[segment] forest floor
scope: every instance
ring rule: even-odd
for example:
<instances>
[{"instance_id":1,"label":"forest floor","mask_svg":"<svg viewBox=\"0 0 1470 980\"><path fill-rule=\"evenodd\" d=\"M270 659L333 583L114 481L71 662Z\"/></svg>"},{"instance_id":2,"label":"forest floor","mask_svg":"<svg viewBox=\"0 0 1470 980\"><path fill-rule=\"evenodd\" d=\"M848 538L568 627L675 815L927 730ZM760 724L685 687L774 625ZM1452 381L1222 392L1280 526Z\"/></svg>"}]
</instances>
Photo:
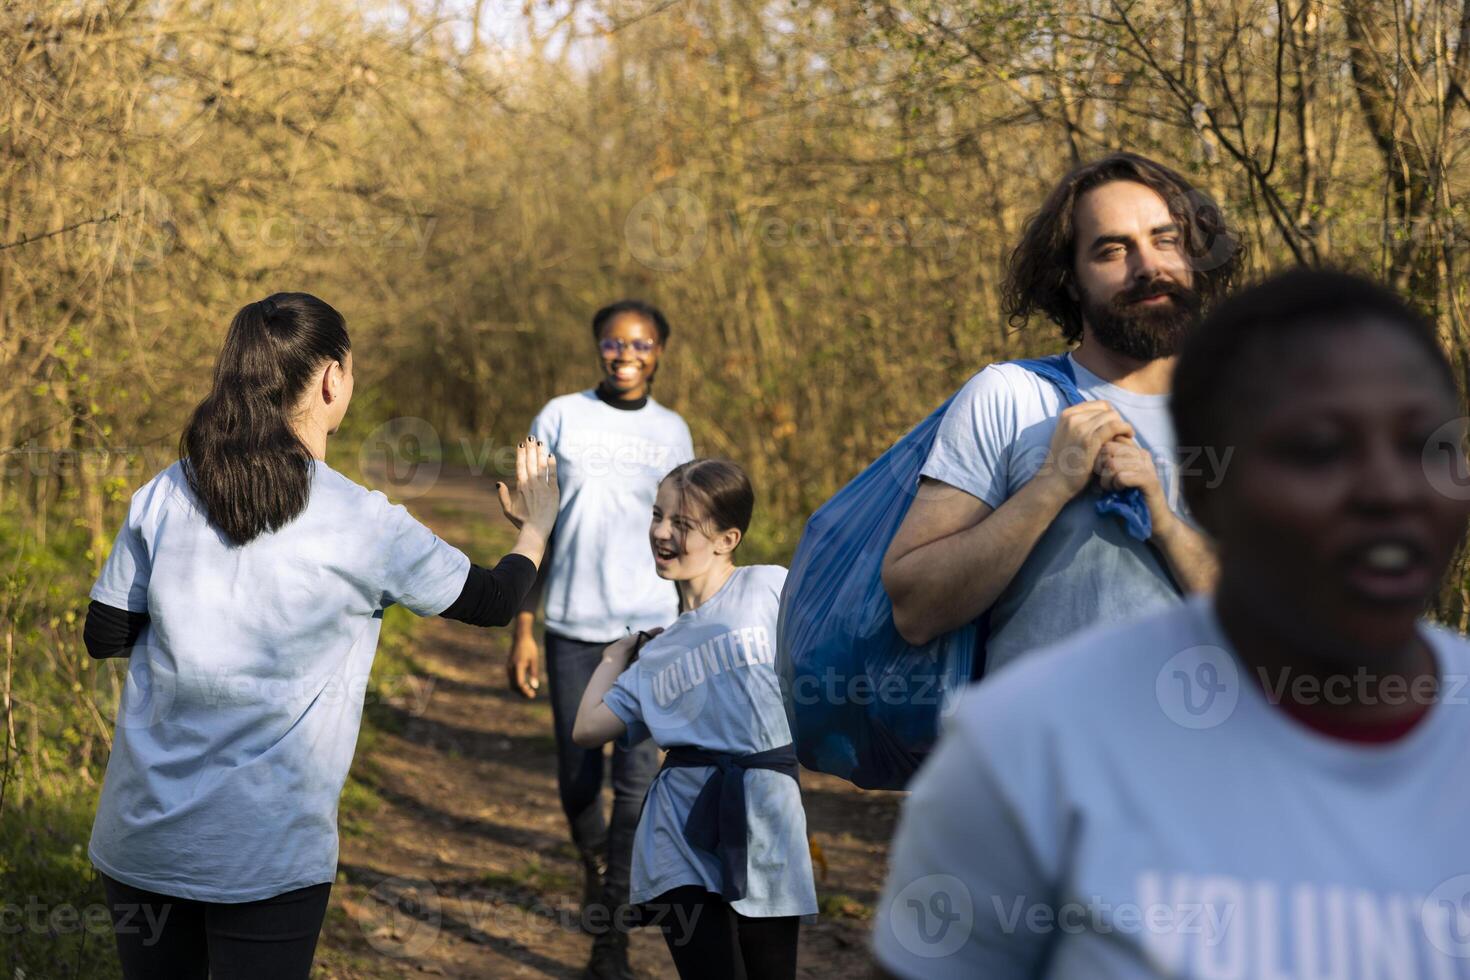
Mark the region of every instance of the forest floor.
<instances>
[{"instance_id":1,"label":"forest floor","mask_svg":"<svg viewBox=\"0 0 1470 980\"><path fill-rule=\"evenodd\" d=\"M550 706L544 695L533 702L507 691L504 667L509 634L433 618L412 622L380 660L365 715L364 730L343 804L340 869L317 958L317 976L342 980L429 975L470 978L578 977L587 960L592 940L575 927L581 874L557 798ZM833 777L802 771L802 790L810 831L822 858L816 863L821 914L801 932L799 977L851 978L867 975L867 936L900 799L897 793L865 792ZM512 531L499 512L492 479L445 471L426 494L406 503L417 517L482 564L493 564L512 541ZM645 978L673 976L672 963L657 931L635 930L631 946L633 967Z\"/></svg>"}]
</instances>

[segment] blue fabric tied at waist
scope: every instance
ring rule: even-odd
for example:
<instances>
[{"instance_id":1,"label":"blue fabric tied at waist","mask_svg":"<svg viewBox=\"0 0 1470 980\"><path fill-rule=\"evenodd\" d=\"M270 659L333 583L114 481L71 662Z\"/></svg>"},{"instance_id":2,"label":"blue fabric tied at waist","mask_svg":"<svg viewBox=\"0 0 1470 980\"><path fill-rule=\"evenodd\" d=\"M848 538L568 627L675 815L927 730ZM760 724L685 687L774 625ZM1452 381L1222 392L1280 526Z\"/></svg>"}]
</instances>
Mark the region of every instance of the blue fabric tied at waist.
<instances>
[{"instance_id":1,"label":"blue fabric tied at waist","mask_svg":"<svg viewBox=\"0 0 1470 980\"><path fill-rule=\"evenodd\" d=\"M1096 512L1101 515L1115 514L1122 522L1128 534L1136 540L1147 541L1152 535L1151 517L1141 491L1135 488L1125 490L1103 492L1095 505ZM1069 407L1079 404L1085 400L1079 391L1071 364L1066 355L1054 355L1048 357L1018 360L1014 363L1051 382L1058 390Z\"/></svg>"},{"instance_id":2,"label":"blue fabric tied at waist","mask_svg":"<svg viewBox=\"0 0 1470 980\"><path fill-rule=\"evenodd\" d=\"M673 746L668 749L661 769L711 766L715 768L694 801L683 828L685 837L691 846L719 858L722 873L721 897L731 902L744 898L746 893L748 829L745 788L745 772L750 769L764 769L780 772L798 781L798 764L793 745L788 744L764 751L746 755L709 751L692 746Z\"/></svg>"}]
</instances>

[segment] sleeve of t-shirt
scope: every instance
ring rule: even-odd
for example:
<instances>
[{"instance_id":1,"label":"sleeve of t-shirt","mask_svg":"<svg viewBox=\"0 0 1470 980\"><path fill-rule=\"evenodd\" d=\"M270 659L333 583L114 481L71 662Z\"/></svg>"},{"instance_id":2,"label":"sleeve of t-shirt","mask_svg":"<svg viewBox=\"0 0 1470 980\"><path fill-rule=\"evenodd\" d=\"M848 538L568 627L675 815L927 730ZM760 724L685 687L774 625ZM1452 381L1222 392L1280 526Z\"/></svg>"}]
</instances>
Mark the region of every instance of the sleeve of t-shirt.
<instances>
[{"instance_id":1,"label":"sleeve of t-shirt","mask_svg":"<svg viewBox=\"0 0 1470 980\"><path fill-rule=\"evenodd\" d=\"M954 398L941 421L936 438L920 473L971 494L994 509L1007 499L1010 447L1017 437L1016 396L1004 373L993 366L981 371L971 378Z\"/></svg>"},{"instance_id":2,"label":"sleeve of t-shirt","mask_svg":"<svg viewBox=\"0 0 1470 980\"><path fill-rule=\"evenodd\" d=\"M90 598L105 605L135 613L148 611L148 588L151 575L151 556L146 543L142 520L148 495L140 490L132 496L127 517L119 530L100 574L89 593Z\"/></svg>"},{"instance_id":3,"label":"sleeve of t-shirt","mask_svg":"<svg viewBox=\"0 0 1470 980\"><path fill-rule=\"evenodd\" d=\"M934 980L982 977L992 980L1016 980L1038 976L1046 953L1046 933L1028 925L1028 915L1053 906L1053 891L1035 847L1037 830L984 754L952 724L911 785L890 851L889 871L880 902L873 936L874 954L883 967L897 977Z\"/></svg>"},{"instance_id":4,"label":"sleeve of t-shirt","mask_svg":"<svg viewBox=\"0 0 1470 980\"><path fill-rule=\"evenodd\" d=\"M644 722L641 703L638 695L637 684L638 665L636 662L621 673L610 690L604 695L603 702L627 727L627 731L618 741L625 747L631 747L650 737L651 733Z\"/></svg>"},{"instance_id":5,"label":"sleeve of t-shirt","mask_svg":"<svg viewBox=\"0 0 1470 980\"><path fill-rule=\"evenodd\" d=\"M763 568L762 581L774 596L778 604L782 595L788 574L788 570L784 566L773 565Z\"/></svg>"},{"instance_id":6,"label":"sleeve of t-shirt","mask_svg":"<svg viewBox=\"0 0 1470 980\"><path fill-rule=\"evenodd\" d=\"M382 539L386 545L386 553L382 557L383 580L381 601L384 607L398 603L420 616L434 616L449 608L461 593L469 573L470 561L462 551L437 537L432 531L412 516L404 506L390 504L382 494L377 493L381 509Z\"/></svg>"}]
</instances>

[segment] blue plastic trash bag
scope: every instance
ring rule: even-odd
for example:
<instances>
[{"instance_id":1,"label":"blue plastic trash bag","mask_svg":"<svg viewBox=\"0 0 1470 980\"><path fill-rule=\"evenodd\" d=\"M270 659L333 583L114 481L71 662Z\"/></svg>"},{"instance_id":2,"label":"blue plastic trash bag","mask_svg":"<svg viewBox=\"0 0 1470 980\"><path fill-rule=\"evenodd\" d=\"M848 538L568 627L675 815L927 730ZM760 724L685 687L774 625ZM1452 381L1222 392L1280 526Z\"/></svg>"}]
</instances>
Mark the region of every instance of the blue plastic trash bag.
<instances>
[{"instance_id":1,"label":"blue plastic trash bag","mask_svg":"<svg viewBox=\"0 0 1470 980\"><path fill-rule=\"evenodd\" d=\"M891 603L880 578L883 558L912 501L921 473L953 395L811 515L794 555L783 592L778 623L778 665L798 759L807 768L840 776L865 789L902 789L936 740L940 718L958 691L983 672L985 617L918 647L905 642L894 627ZM1138 490L1099 494L1098 512L1120 516L1133 537L1146 541L1151 532L1148 513ZM1070 406L1082 401L1066 356L1014 361L1054 383Z\"/></svg>"}]
</instances>

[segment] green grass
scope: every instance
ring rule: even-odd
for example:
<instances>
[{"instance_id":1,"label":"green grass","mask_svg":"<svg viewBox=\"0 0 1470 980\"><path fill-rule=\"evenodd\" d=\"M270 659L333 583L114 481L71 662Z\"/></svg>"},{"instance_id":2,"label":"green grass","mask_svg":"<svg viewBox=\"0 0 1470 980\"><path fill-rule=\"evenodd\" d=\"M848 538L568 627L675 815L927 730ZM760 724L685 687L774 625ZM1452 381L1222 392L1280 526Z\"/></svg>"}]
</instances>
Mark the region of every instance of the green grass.
<instances>
[{"instance_id":1,"label":"green grass","mask_svg":"<svg viewBox=\"0 0 1470 980\"><path fill-rule=\"evenodd\" d=\"M544 894L568 894L580 888L580 881L572 875L544 866L535 858L510 871L489 871L480 876L479 883L487 887L512 891L519 890L529 890Z\"/></svg>"},{"instance_id":2,"label":"green grass","mask_svg":"<svg viewBox=\"0 0 1470 980\"><path fill-rule=\"evenodd\" d=\"M89 795L77 794L57 799L33 799L23 808L9 808L0 820L0 924L0 976L36 978L58 976L92 978L114 977L117 972L115 947L103 889L85 853L95 805Z\"/></svg>"},{"instance_id":3,"label":"green grass","mask_svg":"<svg viewBox=\"0 0 1470 980\"><path fill-rule=\"evenodd\" d=\"M0 691L4 688L6 646L11 645L10 717L0 717L0 782L5 786L0 811L0 977L111 977L117 974L115 950L102 889L86 853L115 710L114 677L122 672L122 663L96 664L88 659L80 641L80 624L93 569L87 530L62 516L73 511L73 501L62 495L42 535L35 522L12 510L0 511ZM5 751L10 730L15 738Z\"/></svg>"},{"instance_id":4,"label":"green grass","mask_svg":"<svg viewBox=\"0 0 1470 980\"><path fill-rule=\"evenodd\" d=\"M403 734L402 714L389 708L383 701L386 680L412 674L421 675L426 672L412 657L413 637L418 617L400 606L392 606L385 611L378 648L370 676L362 722L353 763L339 804L339 831L346 837L367 832L372 817L383 804L375 789L379 774L371 760L375 750L380 747L385 734Z\"/></svg>"},{"instance_id":5,"label":"green grass","mask_svg":"<svg viewBox=\"0 0 1470 980\"><path fill-rule=\"evenodd\" d=\"M819 895L819 913L825 917L841 918L862 921L870 920L875 913L872 907L842 893L824 893Z\"/></svg>"}]
</instances>

